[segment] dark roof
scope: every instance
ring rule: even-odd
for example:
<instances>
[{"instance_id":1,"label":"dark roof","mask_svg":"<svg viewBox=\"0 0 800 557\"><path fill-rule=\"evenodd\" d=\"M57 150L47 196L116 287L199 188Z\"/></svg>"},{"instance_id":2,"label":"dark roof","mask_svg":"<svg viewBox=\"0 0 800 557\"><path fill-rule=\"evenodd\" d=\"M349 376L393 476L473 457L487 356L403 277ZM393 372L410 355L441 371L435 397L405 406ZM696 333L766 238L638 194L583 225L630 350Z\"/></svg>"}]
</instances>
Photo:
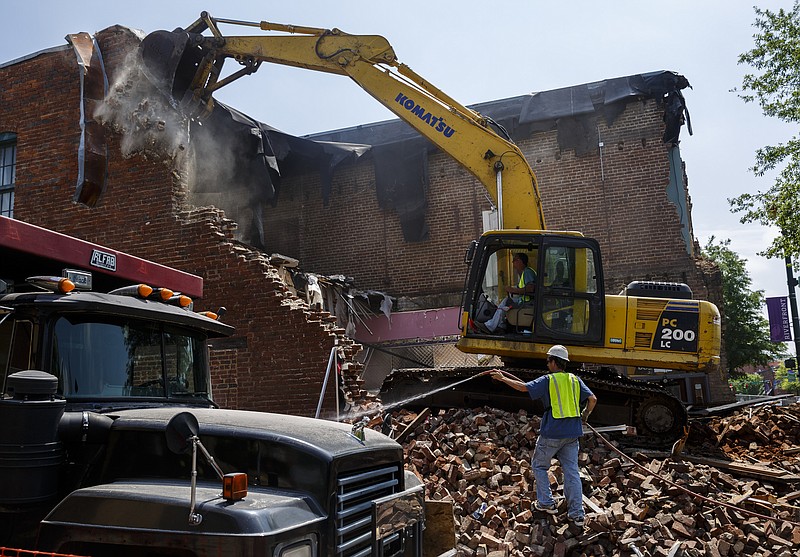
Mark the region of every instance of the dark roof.
<instances>
[{"instance_id":1,"label":"dark roof","mask_svg":"<svg viewBox=\"0 0 800 557\"><path fill-rule=\"evenodd\" d=\"M555 126L559 119L597 114L603 116L609 124L621 113L627 103L634 99L645 98L662 99L669 94L691 86L686 78L674 72L665 70L616 78L470 105L469 107L506 128L512 136L527 134L534 129L548 129ZM393 143L420 138L419 134L403 121L397 119L368 124L337 130L308 134L305 138L317 141L329 141L375 145Z\"/></svg>"}]
</instances>

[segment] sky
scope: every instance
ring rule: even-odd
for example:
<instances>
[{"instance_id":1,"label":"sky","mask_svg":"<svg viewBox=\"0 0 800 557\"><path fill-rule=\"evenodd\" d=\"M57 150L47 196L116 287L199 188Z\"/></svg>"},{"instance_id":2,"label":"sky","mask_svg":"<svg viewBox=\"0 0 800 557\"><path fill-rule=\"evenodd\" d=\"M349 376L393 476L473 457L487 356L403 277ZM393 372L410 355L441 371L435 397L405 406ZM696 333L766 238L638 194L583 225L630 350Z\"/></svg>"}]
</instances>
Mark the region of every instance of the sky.
<instances>
[{"instance_id":1,"label":"sky","mask_svg":"<svg viewBox=\"0 0 800 557\"><path fill-rule=\"evenodd\" d=\"M692 87L684 92L694 134L682 129L680 149L686 165L695 237L704 246L710 237L731 240L730 248L746 260L753 290L762 290L767 297L788 295L785 262L756 255L767 247L777 231L757 224L744 225L730 210L727 198L770 188L774 176L756 177L750 171L757 148L787 141L797 131L789 125L762 115L759 106L745 103L733 92L749 69L737 63L739 55L753 47L754 4L763 9L792 9L792 0L675 0L665 3L624 0L593 1L495 0L409 0L389 2L381 0L236 0L195 2L139 0L131 2L40 0L6 0L0 24L0 64L48 48L65 44L65 35L82 31L93 33L117 24L145 32L189 26L205 10L215 17L245 21L264 21L343 30L351 34L383 34L394 48L399 60L464 105L653 71L670 70L685 75ZM214 97L257 119L292 135L303 135L391 119L395 117L347 78L264 63L258 72L220 90ZM225 34L257 34L258 28L222 26Z\"/></svg>"}]
</instances>

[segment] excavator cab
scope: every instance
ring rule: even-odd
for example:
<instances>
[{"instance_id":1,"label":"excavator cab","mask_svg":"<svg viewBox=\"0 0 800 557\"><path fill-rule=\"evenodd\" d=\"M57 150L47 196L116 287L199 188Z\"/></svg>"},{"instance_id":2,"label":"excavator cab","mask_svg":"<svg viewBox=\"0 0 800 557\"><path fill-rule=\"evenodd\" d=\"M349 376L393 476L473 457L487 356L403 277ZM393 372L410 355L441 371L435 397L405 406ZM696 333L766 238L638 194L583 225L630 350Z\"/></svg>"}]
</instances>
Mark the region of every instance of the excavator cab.
<instances>
[{"instance_id":1,"label":"excavator cab","mask_svg":"<svg viewBox=\"0 0 800 557\"><path fill-rule=\"evenodd\" d=\"M556 234L538 231L494 231L485 233L469 253L469 274L462 304L462 329L465 339L482 338L492 343L510 341L519 347L503 353L506 358L541 359L545 354L531 354L536 344L593 345L602 344L604 325L604 289L599 247L596 241L584 237L578 233ZM507 287L519 285L519 275L513 268L512 260L520 254L527 256L528 265L536 274L535 288L532 295L511 294L513 304L492 334L478 324L491 320L498 306L507 302Z\"/></svg>"}]
</instances>

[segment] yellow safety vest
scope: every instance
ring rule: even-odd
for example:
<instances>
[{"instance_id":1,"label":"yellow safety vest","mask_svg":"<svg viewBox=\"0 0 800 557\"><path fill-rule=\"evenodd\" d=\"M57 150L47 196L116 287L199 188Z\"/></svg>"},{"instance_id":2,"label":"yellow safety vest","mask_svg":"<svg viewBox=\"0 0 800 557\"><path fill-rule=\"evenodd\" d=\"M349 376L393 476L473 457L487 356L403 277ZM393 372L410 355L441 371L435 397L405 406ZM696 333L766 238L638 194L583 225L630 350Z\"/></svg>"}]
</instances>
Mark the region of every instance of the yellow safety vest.
<instances>
[{"instance_id":1,"label":"yellow safety vest","mask_svg":"<svg viewBox=\"0 0 800 557\"><path fill-rule=\"evenodd\" d=\"M526 270L530 267L526 267L520 275L518 283L518 287L524 291L526 285L524 281L525 270ZM528 302L532 299L530 295L522 294L519 299L523 302ZM536 279L536 274L533 270L534 276Z\"/></svg>"},{"instance_id":2,"label":"yellow safety vest","mask_svg":"<svg viewBox=\"0 0 800 557\"><path fill-rule=\"evenodd\" d=\"M574 418L580 416L580 383L577 377L571 373L565 372L558 372L549 375L549 391L552 416L557 419L564 418Z\"/></svg>"}]
</instances>

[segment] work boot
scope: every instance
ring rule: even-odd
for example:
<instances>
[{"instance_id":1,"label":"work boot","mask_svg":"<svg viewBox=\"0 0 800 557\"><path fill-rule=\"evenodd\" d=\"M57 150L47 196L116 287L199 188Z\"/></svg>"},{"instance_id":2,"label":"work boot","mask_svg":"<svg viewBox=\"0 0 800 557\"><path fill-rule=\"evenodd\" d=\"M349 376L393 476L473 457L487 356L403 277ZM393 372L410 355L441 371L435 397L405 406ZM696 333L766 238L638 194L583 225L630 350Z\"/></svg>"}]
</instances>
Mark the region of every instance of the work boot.
<instances>
[{"instance_id":1,"label":"work boot","mask_svg":"<svg viewBox=\"0 0 800 557\"><path fill-rule=\"evenodd\" d=\"M536 499L533 504L533 508L537 511L542 512L549 514L557 514L557 508L555 504L545 505L541 503Z\"/></svg>"}]
</instances>

